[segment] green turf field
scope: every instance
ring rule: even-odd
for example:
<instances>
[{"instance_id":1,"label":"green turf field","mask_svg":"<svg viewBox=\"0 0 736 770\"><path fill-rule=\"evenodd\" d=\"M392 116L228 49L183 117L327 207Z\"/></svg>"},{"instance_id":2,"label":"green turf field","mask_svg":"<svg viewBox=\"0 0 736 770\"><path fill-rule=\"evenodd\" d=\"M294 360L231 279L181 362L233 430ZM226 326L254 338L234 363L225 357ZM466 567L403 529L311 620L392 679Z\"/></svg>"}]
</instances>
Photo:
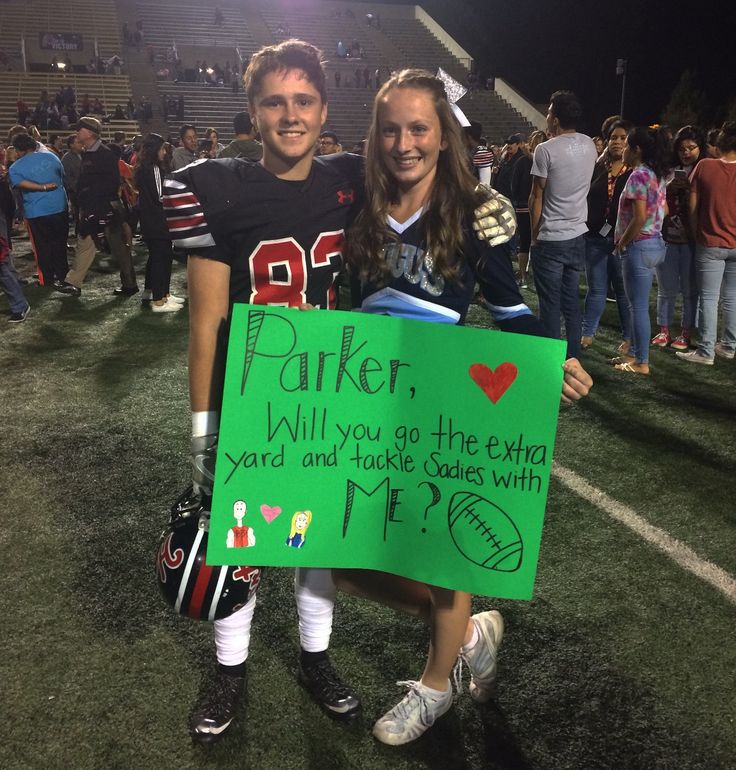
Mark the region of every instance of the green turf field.
<instances>
[{"instance_id":1,"label":"green turf field","mask_svg":"<svg viewBox=\"0 0 736 770\"><path fill-rule=\"evenodd\" d=\"M424 627L380 607L340 598L332 649L337 667L363 696L364 721L347 729L326 719L296 683L297 634L289 571L272 569L261 586L249 667L248 696L243 715L222 743L206 750L190 743L185 725L214 658L210 627L176 617L158 597L153 558L169 505L188 480L189 414L186 391L187 312L155 316L136 300L112 297L118 278L104 260L89 277L80 300L26 286L32 310L27 321L13 328L0 314L0 464L4 497L1 518L2 590L0 594L0 768L142 769L237 768L260 770L372 768L638 769L717 770L736 767L736 607L733 602L559 482L552 483L534 601L499 603L506 620L497 698L481 708L464 691L453 709L417 743L400 749L380 745L370 735L371 722L401 697L395 681L420 675L427 641ZM718 359L712 369L679 362L670 351L653 350L651 378L620 375L605 363L618 341L613 328L615 305L608 304L602 331L583 360L596 382L586 402L561 412L555 460L732 575L736 574L736 363ZM176 267L172 286L185 294L183 269ZM16 260L23 276L33 272L31 261ZM491 599L478 599L477 610L495 606ZM483 313L475 309L472 321L484 325Z\"/></svg>"}]
</instances>

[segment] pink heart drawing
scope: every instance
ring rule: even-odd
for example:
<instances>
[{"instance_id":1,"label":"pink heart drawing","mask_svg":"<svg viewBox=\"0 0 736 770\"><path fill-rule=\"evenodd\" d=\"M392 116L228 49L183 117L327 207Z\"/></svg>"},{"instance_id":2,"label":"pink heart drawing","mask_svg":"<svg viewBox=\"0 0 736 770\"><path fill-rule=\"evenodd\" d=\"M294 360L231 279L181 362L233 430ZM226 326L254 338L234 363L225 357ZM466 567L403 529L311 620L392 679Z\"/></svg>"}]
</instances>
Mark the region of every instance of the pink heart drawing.
<instances>
[{"instance_id":1,"label":"pink heart drawing","mask_svg":"<svg viewBox=\"0 0 736 770\"><path fill-rule=\"evenodd\" d=\"M505 362L498 365L495 371L484 364L477 363L469 366L469 374L471 378L495 405L515 380L518 372L517 368L513 363Z\"/></svg>"},{"instance_id":2,"label":"pink heart drawing","mask_svg":"<svg viewBox=\"0 0 736 770\"><path fill-rule=\"evenodd\" d=\"M266 522L270 524L273 520L277 518L282 512L282 508L277 506L270 506L266 504L261 504L260 509L261 513Z\"/></svg>"}]
</instances>

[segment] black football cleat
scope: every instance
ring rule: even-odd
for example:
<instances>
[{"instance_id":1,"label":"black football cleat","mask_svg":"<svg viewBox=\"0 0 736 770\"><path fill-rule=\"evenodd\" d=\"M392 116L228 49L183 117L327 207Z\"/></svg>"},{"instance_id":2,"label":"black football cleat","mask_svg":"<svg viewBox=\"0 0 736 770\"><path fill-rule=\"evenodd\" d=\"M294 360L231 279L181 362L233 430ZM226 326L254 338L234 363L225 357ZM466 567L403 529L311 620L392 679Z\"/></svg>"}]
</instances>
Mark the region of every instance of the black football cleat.
<instances>
[{"instance_id":1,"label":"black football cleat","mask_svg":"<svg viewBox=\"0 0 736 770\"><path fill-rule=\"evenodd\" d=\"M299 679L312 698L328 716L339 721L350 721L360 716L362 712L362 706L358 697L349 686L343 683L334 669L328 657L309 663L301 662L299 668Z\"/></svg>"},{"instance_id":2,"label":"black football cleat","mask_svg":"<svg viewBox=\"0 0 736 770\"><path fill-rule=\"evenodd\" d=\"M191 716L189 726L192 741L203 744L210 744L219 740L228 729L236 714L245 688L245 676L233 676L218 670L214 681L205 695L202 701L195 709Z\"/></svg>"}]
</instances>

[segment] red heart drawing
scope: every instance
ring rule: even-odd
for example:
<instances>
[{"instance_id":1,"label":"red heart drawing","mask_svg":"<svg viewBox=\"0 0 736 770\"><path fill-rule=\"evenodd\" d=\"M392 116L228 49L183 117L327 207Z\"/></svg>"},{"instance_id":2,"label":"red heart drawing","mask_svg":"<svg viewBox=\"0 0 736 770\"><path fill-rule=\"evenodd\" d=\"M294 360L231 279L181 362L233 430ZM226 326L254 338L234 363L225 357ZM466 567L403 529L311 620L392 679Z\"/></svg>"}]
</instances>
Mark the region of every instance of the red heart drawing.
<instances>
[{"instance_id":1,"label":"red heart drawing","mask_svg":"<svg viewBox=\"0 0 736 770\"><path fill-rule=\"evenodd\" d=\"M484 364L477 363L469 366L469 374L471 378L483 391L492 403L496 404L511 385L517 377L518 371L516 366L512 363L508 362L504 362L497 366L495 372L489 367Z\"/></svg>"}]
</instances>

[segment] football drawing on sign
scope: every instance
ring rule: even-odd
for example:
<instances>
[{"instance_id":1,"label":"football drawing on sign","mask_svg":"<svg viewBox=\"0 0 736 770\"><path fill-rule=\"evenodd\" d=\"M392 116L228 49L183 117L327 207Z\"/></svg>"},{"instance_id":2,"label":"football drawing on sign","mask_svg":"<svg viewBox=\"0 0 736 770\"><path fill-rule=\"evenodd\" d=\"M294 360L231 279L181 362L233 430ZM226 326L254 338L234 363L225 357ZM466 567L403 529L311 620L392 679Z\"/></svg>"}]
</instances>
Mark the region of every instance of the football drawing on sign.
<instances>
[{"instance_id":1,"label":"football drawing on sign","mask_svg":"<svg viewBox=\"0 0 736 770\"><path fill-rule=\"evenodd\" d=\"M293 516L291 522L291 526L289 535L286 541L286 545L291 547L298 548L303 547L305 543L306 533L312 519L312 511L297 511Z\"/></svg>"},{"instance_id":2,"label":"football drawing on sign","mask_svg":"<svg viewBox=\"0 0 736 770\"><path fill-rule=\"evenodd\" d=\"M520 568L523 557L523 542L517 527L507 514L498 506L473 492L458 492L452 496L448 508L448 521L450 533L457 549L466 559L483 568L500 572L515 572Z\"/></svg>"},{"instance_id":3,"label":"football drawing on sign","mask_svg":"<svg viewBox=\"0 0 736 770\"><path fill-rule=\"evenodd\" d=\"M243 520L246 514L247 507L245 502L241 500L236 500L233 505L233 514L238 524L228 530L226 544L227 548L238 548L251 547L256 544L256 539L254 531L251 527L243 525Z\"/></svg>"}]
</instances>

